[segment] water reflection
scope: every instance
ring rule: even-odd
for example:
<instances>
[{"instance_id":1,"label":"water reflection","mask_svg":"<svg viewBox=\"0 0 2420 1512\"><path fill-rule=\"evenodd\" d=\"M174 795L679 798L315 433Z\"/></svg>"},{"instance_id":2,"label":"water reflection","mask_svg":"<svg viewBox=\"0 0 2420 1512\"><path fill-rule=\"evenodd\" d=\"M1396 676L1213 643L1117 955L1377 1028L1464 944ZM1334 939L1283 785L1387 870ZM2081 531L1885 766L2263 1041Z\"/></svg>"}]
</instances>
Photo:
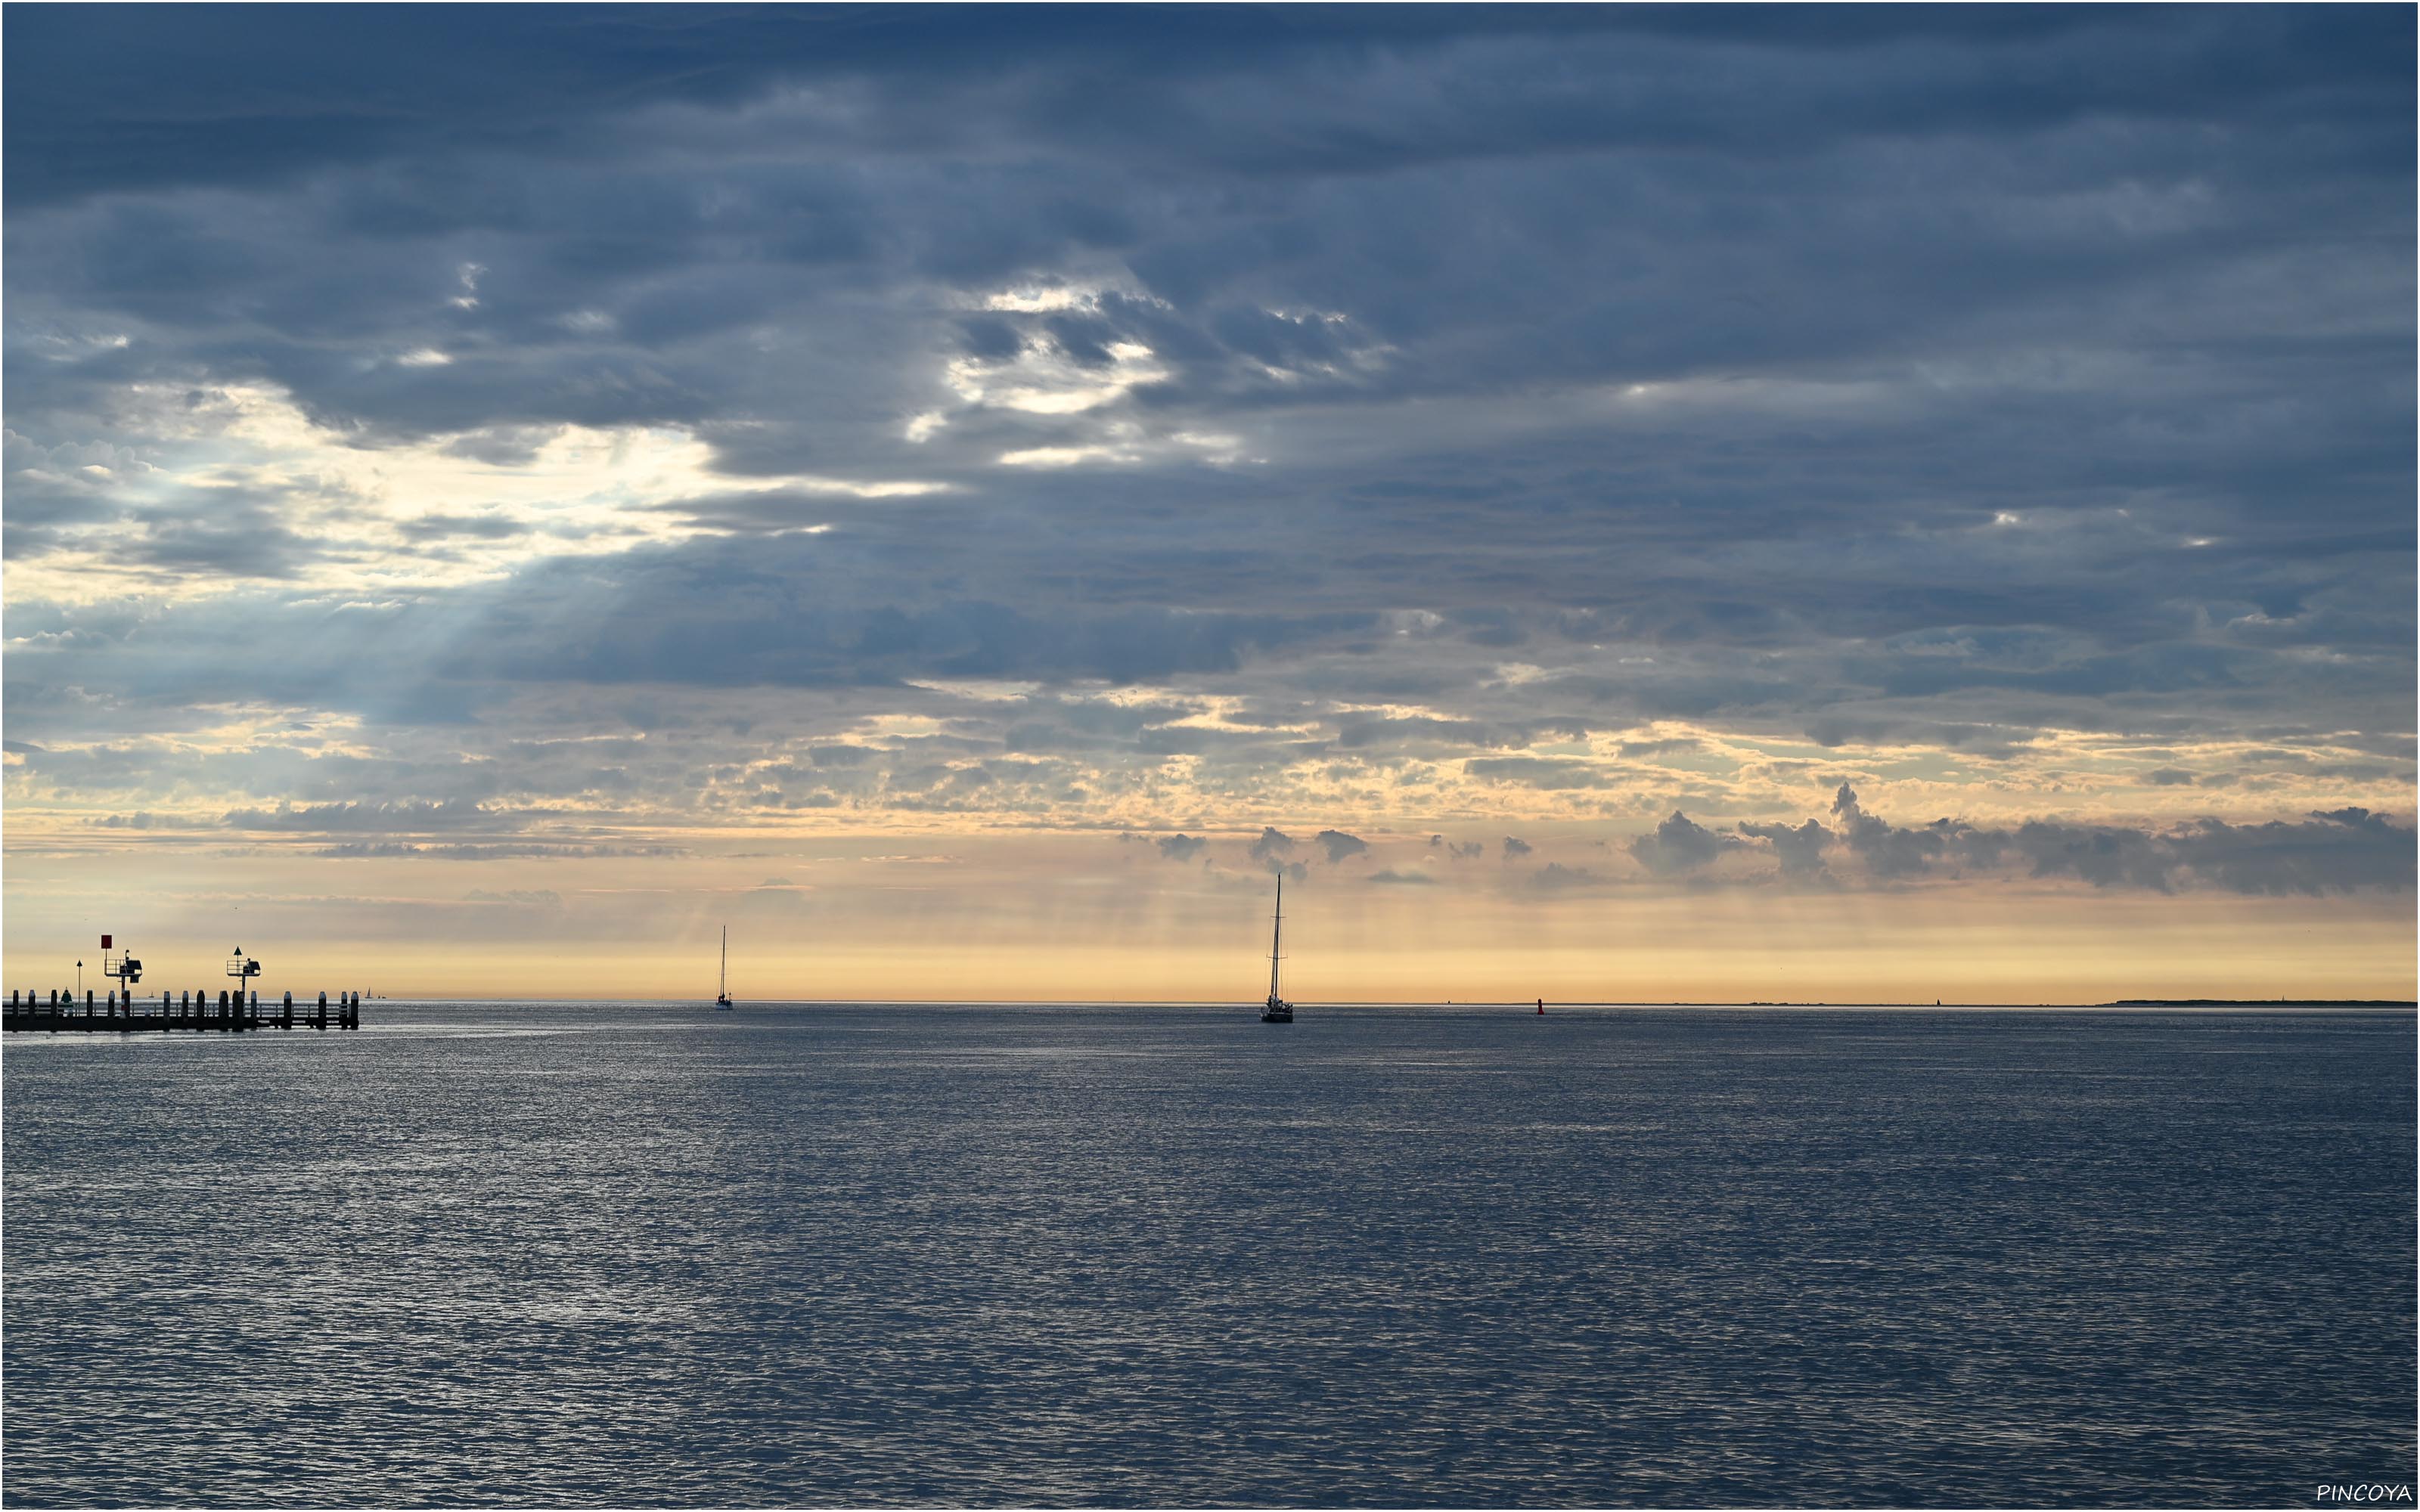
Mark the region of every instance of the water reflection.
<instances>
[{"instance_id":1,"label":"water reflection","mask_svg":"<svg viewBox=\"0 0 2420 1512\"><path fill-rule=\"evenodd\" d=\"M6 1493L8 1504L1001 1503L1503 1504L1775 1502L2276 1504L2324 1479L2412 1478L2414 1027L2409 1016L1390 1011L1322 1009L1276 1036L1242 1010L497 1008L371 1004L361 1035L28 1039L6 1054Z\"/></svg>"}]
</instances>

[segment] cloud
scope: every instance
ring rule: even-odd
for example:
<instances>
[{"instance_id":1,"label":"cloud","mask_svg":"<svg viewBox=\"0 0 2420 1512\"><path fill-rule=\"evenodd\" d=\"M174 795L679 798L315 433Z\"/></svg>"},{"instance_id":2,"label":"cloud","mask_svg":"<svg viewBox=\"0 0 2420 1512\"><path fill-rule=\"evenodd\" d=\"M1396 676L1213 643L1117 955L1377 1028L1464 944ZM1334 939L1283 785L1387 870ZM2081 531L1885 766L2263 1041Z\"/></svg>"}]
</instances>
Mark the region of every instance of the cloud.
<instances>
[{"instance_id":1,"label":"cloud","mask_svg":"<svg viewBox=\"0 0 2420 1512\"><path fill-rule=\"evenodd\" d=\"M387 841L341 842L316 848L306 853L315 857L337 859L411 858L484 861L536 859L560 860L589 860L606 858L663 858L690 855L685 847L667 845L626 845L564 844L530 841L425 843Z\"/></svg>"},{"instance_id":2,"label":"cloud","mask_svg":"<svg viewBox=\"0 0 2420 1512\"><path fill-rule=\"evenodd\" d=\"M1728 851L1739 849L1745 843L1737 838L1704 828L1676 810L1659 824L1653 832L1637 837L1628 844L1628 852L1651 872L1662 876L1683 873L1704 867Z\"/></svg>"},{"instance_id":3,"label":"cloud","mask_svg":"<svg viewBox=\"0 0 2420 1512\"><path fill-rule=\"evenodd\" d=\"M1838 790L1831 810L1841 821L1840 839L1872 875L1887 878L1914 875L1953 854L1953 842L1961 842L1974 859L1986 864L1995 858L2002 842L1997 836L1942 820L1924 829L1904 829L1863 811L1856 793L1844 781Z\"/></svg>"},{"instance_id":4,"label":"cloud","mask_svg":"<svg viewBox=\"0 0 2420 1512\"><path fill-rule=\"evenodd\" d=\"M1332 865L1352 856L1368 854L1370 848L1364 841L1348 833L1333 829L1321 830L1314 839L1324 851L1326 858Z\"/></svg>"},{"instance_id":5,"label":"cloud","mask_svg":"<svg viewBox=\"0 0 2420 1512\"><path fill-rule=\"evenodd\" d=\"M1194 837L1180 833L1159 839L1155 842L1161 856L1171 860L1187 862L1206 848L1209 842L1206 838Z\"/></svg>"},{"instance_id":6,"label":"cloud","mask_svg":"<svg viewBox=\"0 0 2420 1512\"><path fill-rule=\"evenodd\" d=\"M1507 836L1502 839L1502 859L1509 861L1528 856L1532 853L1533 847L1529 842L1517 837Z\"/></svg>"},{"instance_id":7,"label":"cloud","mask_svg":"<svg viewBox=\"0 0 2420 1512\"><path fill-rule=\"evenodd\" d=\"M1552 791L1613 787L1619 782L1615 775L1592 762L1570 759L1551 759L1523 756L1470 760L1465 763L1465 770L1472 776L1497 782Z\"/></svg>"},{"instance_id":8,"label":"cloud","mask_svg":"<svg viewBox=\"0 0 2420 1512\"><path fill-rule=\"evenodd\" d=\"M213 827L209 821L181 816L154 814L147 810L129 814L114 814L89 820L87 824L95 828L141 830L161 829L194 829Z\"/></svg>"},{"instance_id":9,"label":"cloud","mask_svg":"<svg viewBox=\"0 0 2420 1512\"><path fill-rule=\"evenodd\" d=\"M72 8L11 14L6 475L11 837L131 814L113 842L175 844L177 822L370 845L629 845L732 824L1262 830L1267 815L1588 840L1663 812L1754 816L1714 841L1652 838L1652 876L1780 875L1852 887L2021 877L2289 892L2378 872L2366 829L2284 814L2403 810L2413 777L2409 23L2384 9L1691 15L1619 8L1326 12L1249 33L1209 12L932 18L698 11L639 27L563 14L293 13L267 39L166 12L137 32ZM1812 774L1923 774L1930 825L1794 810Z\"/></svg>"},{"instance_id":10,"label":"cloud","mask_svg":"<svg viewBox=\"0 0 2420 1512\"><path fill-rule=\"evenodd\" d=\"M1677 737L1621 743L1617 748L1622 760L1637 760L1643 757L1698 752L1705 748L1703 740L1696 737Z\"/></svg>"},{"instance_id":11,"label":"cloud","mask_svg":"<svg viewBox=\"0 0 2420 1512\"><path fill-rule=\"evenodd\" d=\"M459 799L429 802L352 802L281 807L275 810L242 810L227 812L222 821L226 828L261 831L294 831L315 833L369 830L384 833L418 833L464 828L511 828L525 821L526 816L503 814Z\"/></svg>"},{"instance_id":12,"label":"cloud","mask_svg":"<svg viewBox=\"0 0 2420 1512\"><path fill-rule=\"evenodd\" d=\"M2074 875L2098 887L2130 887L2162 891L2198 886L2254 895L2323 895L2366 889L2405 891L2414 885L2415 831L2357 807L2290 821L2239 825L2207 818L2161 833L2126 828L2029 823L2017 828L2012 843L2039 876Z\"/></svg>"},{"instance_id":13,"label":"cloud","mask_svg":"<svg viewBox=\"0 0 2420 1512\"><path fill-rule=\"evenodd\" d=\"M1777 859L1780 874L1786 878L1807 878L1825 872L1824 850L1833 843L1834 835L1817 820L1810 818L1795 828L1780 824L1742 823L1738 827L1743 834L1767 841Z\"/></svg>"},{"instance_id":14,"label":"cloud","mask_svg":"<svg viewBox=\"0 0 2420 1512\"><path fill-rule=\"evenodd\" d=\"M1249 855L1254 860L1268 861L1291 855L1296 843L1294 840L1272 826L1264 826L1260 836L1251 845Z\"/></svg>"},{"instance_id":15,"label":"cloud","mask_svg":"<svg viewBox=\"0 0 2420 1512\"><path fill-rule=\"evenodd\" d=\"M2304 820L2239 825L2206 817L2169 826L2028 820L2009 830L1944 818L1918 828L1900 827L1865 810L1853 789L1842 783L1833 809L1844 821L1838 839L1863 862L1868 875L1885 881L2021 862L2035 878L2072 877L2101 887L2123 887L2163 892L2208 888L2259 895L2323 895L2369 889L2405 891L2414 883L2415 830L2359 806L2311 814Z\"/></svg>"},{"instance_id":16,"label":"cloud","mask_svg":"<svg viewBox=\"0 0 2420 1512\"><path fill-rule=\"evenodd\" d=\"M1423 873L1388 869L1371 874L1366 880L1371 883L1378 885L1435 886L1435 879Z\"/></svg>"},{"instance_id":17,"label":"cloud","mask_svg":"<svg viewBox=\"0 0 2420 1512\"><path fill-rule=\"evenodd\" d=\"M464 902L495 905L532 908L559 909L564 904L561 896L554 889L505 889L499 891L473 889L464 895Z\"/></svg>"}]
</instances>

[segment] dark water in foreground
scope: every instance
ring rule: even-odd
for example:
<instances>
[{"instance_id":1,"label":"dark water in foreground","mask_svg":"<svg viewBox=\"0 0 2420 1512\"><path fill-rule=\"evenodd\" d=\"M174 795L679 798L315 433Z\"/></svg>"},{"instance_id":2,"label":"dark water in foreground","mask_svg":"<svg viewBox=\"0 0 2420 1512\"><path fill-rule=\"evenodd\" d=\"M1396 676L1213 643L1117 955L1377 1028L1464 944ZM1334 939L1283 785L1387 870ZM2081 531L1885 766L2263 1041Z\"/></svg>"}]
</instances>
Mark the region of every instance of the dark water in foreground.
<instances>
[{"instance_id":1,"label":"dark water in foreground","mask_svg":"<svg viewBox=\"0 0 2420 1512\"><path fill-rule=\"evenodd\" d=\"M2414 1478L2414 1023L2410 1014L1644 1011L1556 1012L1311 1009L1289 1029L1236 1010L418 1007L371 1002L361 1033L11 1038L5 1056L5 1489L7 1504L916 1503L2308 1504L2318 1483Z\"/></svg>"}]
</instances>

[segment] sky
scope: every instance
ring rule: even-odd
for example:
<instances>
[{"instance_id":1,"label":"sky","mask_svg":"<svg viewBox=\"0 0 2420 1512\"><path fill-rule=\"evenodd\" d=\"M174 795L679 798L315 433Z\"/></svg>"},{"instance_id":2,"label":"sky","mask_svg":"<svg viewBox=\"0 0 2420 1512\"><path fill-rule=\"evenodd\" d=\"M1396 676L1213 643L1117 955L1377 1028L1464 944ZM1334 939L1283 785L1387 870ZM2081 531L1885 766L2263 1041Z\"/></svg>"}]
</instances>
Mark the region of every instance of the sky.
<instances>
[{"instance_id":1,"label":"sky","mask_svg":"<svg viewBox=\"0 0 2420 1512\"><path fill-rule=\"evenodd\" d=\"M561 996L706 995L726 925L740 997L1258 999L1273 871L1288 876L1288 995L1318 999L2099 1001L2126 996L2412 996L2414 967L2414 12L2407 7L1342 8L9 7L5 30L4 984L62 986L107 930L141 950L154 988L215 987L233 947L263 958L269 990Z\"/></svg>"}]
</instances>

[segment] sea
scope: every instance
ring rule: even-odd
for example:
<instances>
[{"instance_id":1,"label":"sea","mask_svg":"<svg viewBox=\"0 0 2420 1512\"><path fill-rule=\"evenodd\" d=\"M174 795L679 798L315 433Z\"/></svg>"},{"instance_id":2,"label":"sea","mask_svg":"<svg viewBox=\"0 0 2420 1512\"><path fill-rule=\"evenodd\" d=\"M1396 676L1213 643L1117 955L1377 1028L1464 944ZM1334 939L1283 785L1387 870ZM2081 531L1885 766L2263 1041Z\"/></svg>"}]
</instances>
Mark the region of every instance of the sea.
<instances>
[{"instance_id":1,"label":"sea","mask_svg":"<svg viewBox=\"0 0 2420 1512\"><path fill-rule=\"evenodd\" d=\"M2410 1010L2014 1011L1305 1006L1290 1026L1239 1006L369 1003L361 1031L9 1036L0 1054L6 1211L0 1212L0 1497L12 1506L930 1505L1018 1506L2312 1505L2320 1488L2415 1480L2415 1016Z\"/></svg>"}]
</instances>

